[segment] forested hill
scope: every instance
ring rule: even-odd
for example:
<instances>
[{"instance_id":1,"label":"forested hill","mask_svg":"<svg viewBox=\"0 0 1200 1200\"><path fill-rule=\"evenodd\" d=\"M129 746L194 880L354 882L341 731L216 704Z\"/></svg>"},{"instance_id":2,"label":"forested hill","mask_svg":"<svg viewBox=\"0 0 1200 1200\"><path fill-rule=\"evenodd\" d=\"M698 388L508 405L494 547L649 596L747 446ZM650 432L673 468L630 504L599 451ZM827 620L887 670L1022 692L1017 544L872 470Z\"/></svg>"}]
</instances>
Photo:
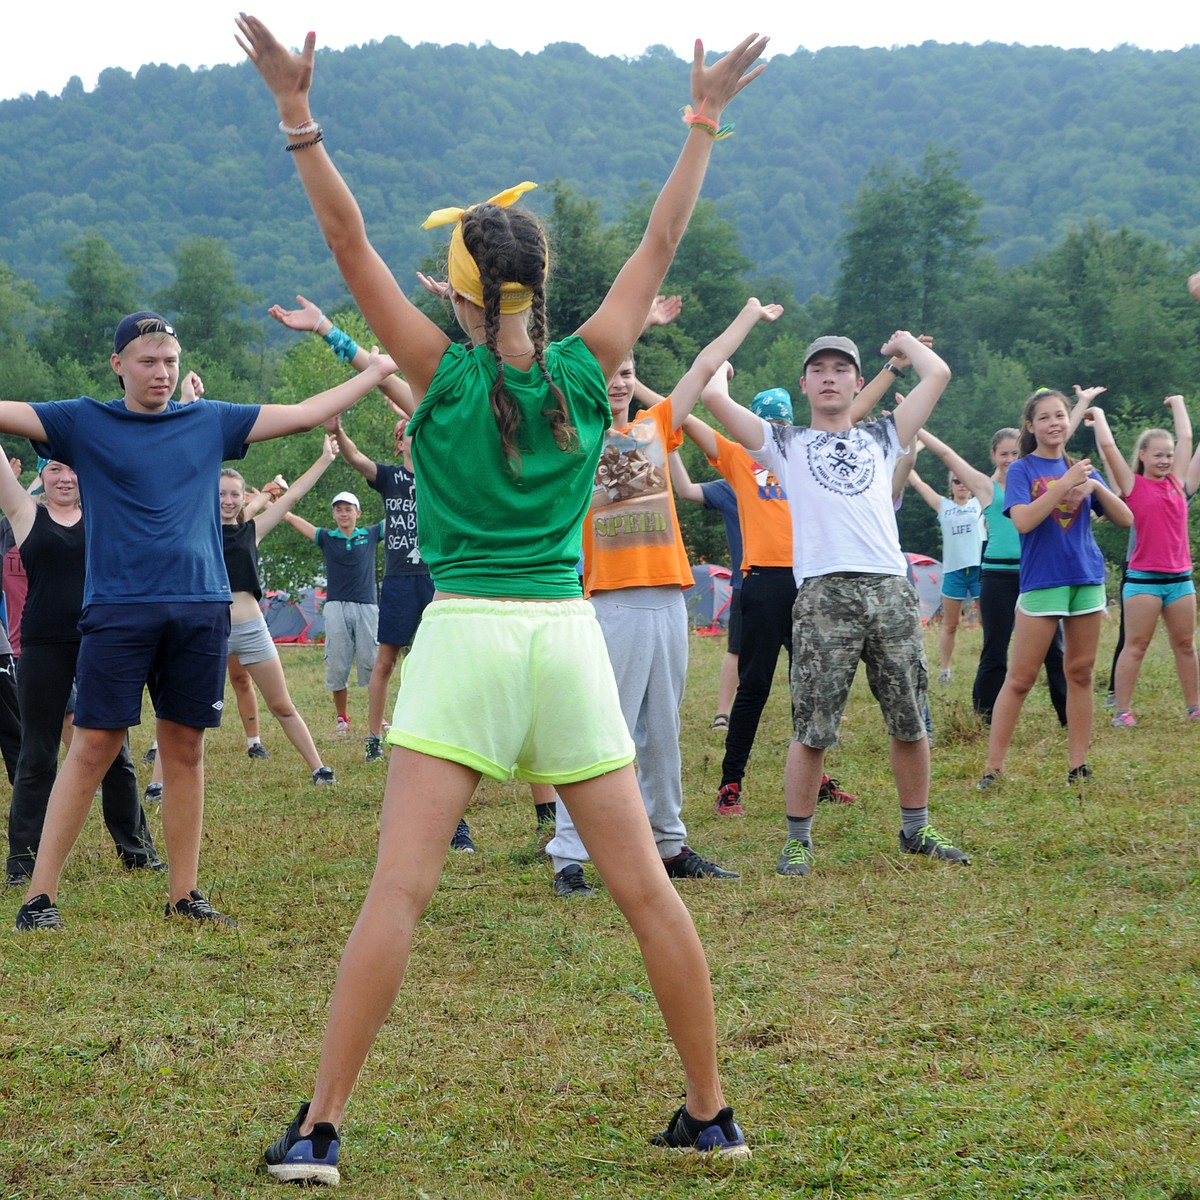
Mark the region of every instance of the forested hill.
<instances>
[{"instance_id":1,"label":"forested hill","mask_svg":"<svg viewBox=\"0 0 1200 1200\"><path fill-rule=\"evenodd\" d=\"M732 218L759 273L786 275L800 300L834 283L845 213L871 165L886 160L914 167L929 144L958 152L962 176L982 198L981 227L1001 265L1023 262L1058 243L1066 230L1094 216L1110 229L1125 225L1180 246L1200 240L1200 47L1165 54L1126 48L1104 53L995 45L927 45L888 50L840 48L773 58L767 71L730 109L737 135L716 147L706 191ZM187 236L221 237L231 246L239 278L263 299L288 298L299 286L327 296L340 290L297 183L267 93L249 64L198 71L162 66L106 71L90 94L75 79L58 98L40 94L0 104L0 260L48 296L59 294L68 265L61 250L87 230L99 230L151 291L174 277L170 254ZM570 43L523 55L486 46L415 47L392 39L318 57L313 104L336 160L351 179L382 251L394 265L417 264L441 239L419 231L419 223L434 206L478 200L519 179L562 180L614 220L643 184L659 185L683 140L677 112L687 99L688 66L660 47L634 60L599 58Z\"/></svg>"}]
</instances>

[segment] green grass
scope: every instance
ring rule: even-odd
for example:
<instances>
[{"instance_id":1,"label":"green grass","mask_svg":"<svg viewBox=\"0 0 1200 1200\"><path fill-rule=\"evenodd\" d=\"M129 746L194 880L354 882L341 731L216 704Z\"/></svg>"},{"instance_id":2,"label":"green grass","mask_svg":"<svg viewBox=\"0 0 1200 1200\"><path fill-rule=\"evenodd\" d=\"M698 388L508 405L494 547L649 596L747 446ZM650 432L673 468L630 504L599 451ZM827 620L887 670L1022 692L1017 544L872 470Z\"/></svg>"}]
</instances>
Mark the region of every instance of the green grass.
<instances>
[{"instance_id":1,"label":"green grass","mask_svg":"<svg viewBox=\"0 0 1200 1200\"><path fill-rule=\"evenodd\" d=\"M801 881L773 873L783 836L781 776L789 729L782 670L746 777L746 820L718 819L712 809L723 745L709 729L722 644L695 638L684 716L685 813L693 846L744 876L729 884L680 884L711 958L725 1086L754 1145L754 1158L738 1166L687 1161L644 1145L678 1102L682 1081L629 933L608 898L568 905L552 896L527 789L485 784L470 815L480 854L453 857L417 936L408 983L362 1074L344 1125L343 1186L364 1197L588 1197L1107 1197L1200 1200L1200 811L1195 800L1200 727L1188 727L1165 643L1153 646L1137 697L1139 730L1111 730L1099 705L1091 762L1098 777L1083 793L1066 789L1066 745L1043 690L1026 705L1002 788L977 793L986 737L970 712L970 681L979 633L961 632L953 684L934 688L934 823L974 856L965 871L898 854L896 804L881 723L861 674L830 769L861 802L818 810L815 873ZM271 762L247 761L236 720L210 738L202 887L242 924L235 936L162 920L163 880L121 871L95 812L69 864L60 898L69 929L60 936L0 934L0 1200L91 1197L188 1198L266 1195L276 1186L255 1172L262 1151L309 1093L335 968L372 867L383 772L363 764L361 739L336 740L317 651L286 651L292 689L341 784L318 790L264 710ZM351 692L356 729L365 723L365 691Z\"/></svg>"}]
</instances>

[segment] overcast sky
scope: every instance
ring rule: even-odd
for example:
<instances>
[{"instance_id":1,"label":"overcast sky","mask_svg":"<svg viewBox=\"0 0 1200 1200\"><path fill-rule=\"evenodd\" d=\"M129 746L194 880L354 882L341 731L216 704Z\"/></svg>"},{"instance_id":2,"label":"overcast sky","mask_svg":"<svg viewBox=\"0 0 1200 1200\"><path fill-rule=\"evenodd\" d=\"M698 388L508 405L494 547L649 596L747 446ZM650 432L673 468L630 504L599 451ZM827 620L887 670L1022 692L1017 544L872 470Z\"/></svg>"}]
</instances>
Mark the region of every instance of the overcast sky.
<instances>
[{"instance_id":1,"label":"overcast sky","mask_svg":"<svg viewBox=\"0 0 1200 1200\"><path fill-rule=\"evenodd\" d=\"M790 53L801 47L814 50L831 45L890 46L925 42L993 42L1105 49L1127 43L1154 50L1178 49L1196 39L1194 18L1179 0L1147 0L1137 5L1082 6L1031 0L982 5L946 0L912 0L905 6L880 0L853 0L817 6L772 4L722 5L710 16L703 16L704 5L682 5L687 17L672 16L668 6L613 0L593 5L527 0L512 4L468 0L417 7L387 0L264 0L253 9L286 42L298 46L308 28L316 30L319 46L338 48L396 35L410 43L483 43L532 52L551 42L578 42L594 53L636 56L652 44L665 44L688 56L698 35L713 49L725 49L755 29L772 36L769 53ZM233 37L233 5L226 14L209 0L152 6L104 5L92 0L42 0L6 6L0 49L0 100L42 90L57 95L75 74L90 91L102 69L117 65L133 72L147 62L198 67L242 60Z\"/></svg>"}]
</instances>

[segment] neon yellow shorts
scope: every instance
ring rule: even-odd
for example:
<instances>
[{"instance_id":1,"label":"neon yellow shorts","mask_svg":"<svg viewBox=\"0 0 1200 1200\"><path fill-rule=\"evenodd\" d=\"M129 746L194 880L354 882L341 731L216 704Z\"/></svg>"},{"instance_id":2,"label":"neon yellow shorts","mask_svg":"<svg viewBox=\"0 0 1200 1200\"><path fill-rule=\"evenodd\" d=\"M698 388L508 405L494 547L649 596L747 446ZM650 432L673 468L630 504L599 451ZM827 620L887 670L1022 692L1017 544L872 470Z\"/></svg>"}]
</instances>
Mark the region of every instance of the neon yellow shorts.
<instances>
[{"instance_id":1,"label":"neon yellow shorts","mask_svg":"<svg viewBox=\"0 0 1200 1200\"><path fill-rule=\"evenodd\" d=\"M1089 584L1038 589L1020 593L1017 607L1020 612L1033 616L1066 617L1085 615L1105 610L1107 605L1105 587L1101 584Z\"/></svg>"},{"instance_id":2,"label":"neon yellow shorts","mask_svg":"<svg viewBox=\"0 0 1200 1200\"><path fill-rule=\"evenodd\" d=\"M515 779L558 785L592 778L633 762L634 748L622 714L611 664L592 605L583 600L544 603L456 599L430 603L401 671L401 685L388 737L389 743L462 764L497 780Z\"/></svg>"}]
</instances>

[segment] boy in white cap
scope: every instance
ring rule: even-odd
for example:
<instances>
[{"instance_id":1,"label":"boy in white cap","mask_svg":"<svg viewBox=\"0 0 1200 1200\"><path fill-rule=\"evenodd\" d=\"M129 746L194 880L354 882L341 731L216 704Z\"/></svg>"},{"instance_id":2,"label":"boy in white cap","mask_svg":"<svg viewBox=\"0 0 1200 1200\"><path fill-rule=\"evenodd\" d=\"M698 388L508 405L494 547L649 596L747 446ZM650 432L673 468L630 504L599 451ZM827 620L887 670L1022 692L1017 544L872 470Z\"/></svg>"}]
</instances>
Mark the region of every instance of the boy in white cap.
<instances>
[{"instance_id":1,"label":"boy in white cap","mask_svg":"<svg viewBox=\"0 0 1200 1200\"><path fill-rule=\"evenodd\" d=\"M317 544L324 555L327 597L323 610L326 629L326 687L332 693L338 734L350 734L347 698L351 666L356 660L358 686L368 686L376 659L379 612L376 573L376 553L383 536L383 521L359 529L356 524L362 512L356 494L342 490L331 500L334 528L318 528L289 512L284 518L291 527Z\"/></svg>"}]
</instances>

